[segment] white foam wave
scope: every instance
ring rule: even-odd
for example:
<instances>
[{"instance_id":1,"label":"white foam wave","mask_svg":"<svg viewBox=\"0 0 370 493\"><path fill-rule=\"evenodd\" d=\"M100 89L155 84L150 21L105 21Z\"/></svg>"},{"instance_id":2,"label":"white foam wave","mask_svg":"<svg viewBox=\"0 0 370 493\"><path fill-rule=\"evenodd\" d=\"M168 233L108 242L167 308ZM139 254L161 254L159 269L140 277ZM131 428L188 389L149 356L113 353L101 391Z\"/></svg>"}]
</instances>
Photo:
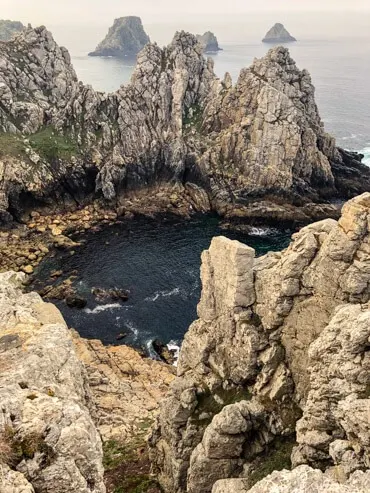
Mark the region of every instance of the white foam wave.
<instances>
[{"instance_id":1,"label":"white foam wave","mask_svg":"<svg viewBox=\"0 0 370 493\"><path fill-rule=\"evenodd\" d=\"M359 151L358 152L364 155L362 162L368 166L370 166L370 147L365 147L365 148Z\"/></svg>"},{"instance_id":2,"label":"white foam wave","mask_svg":"<svg viewBox=\"0 0 370 493\"><path fill-rule=\"evenodd\" d=\"M135 339L136 340L139 334L139 329L135 327L132 323L133 322L126 322L125 325L133 334Z\"/></svg>"},{"instance_id":3,"label":"white foam wave","mask_svg":"<svg viewBox=\"0 0 370 493\"><path fill-rule=\"evenodd\" d=\"M115 303L113 304L99 305L97 306L93 309L85 308L84 311L85 313L90 314L95 314L109 310L113 310L116 309L121 308L121 305L119 303Z\"/></svg>"},{"instance_id":4,"label":"white foam wave","mask_svg":"<svg viewBox=\"0 0 370 493\"><path fill-rule=\"evenodd\" d=\"M168 297L180 294L180 289L178 288L174 288L173 290L169 291L159 291L155 293L151 296L146 298L145 301L149 301L154 302L161 297Z\"/></svg>"},{"instance_id":5,"label":"white foam wave","mask_svg":"<svg viewBox=\"0 0 370 493\"><path fill-rule=\"evenodd\" d=\"M272 228L260 227L251 227L248 232L250 235L257 236L267 236L276 232L277 231Z\"/></svg>"},{"instance_id":6,"label":"white foam wave","mask_svg":"<svg viewBox=\"0 0 370 493\"><path fill-rule=\"evenodd\" d=\"M176 341L172 341L172 340L167 344L167 348L171 351L175 351L174 354L175 361L173 365L173 366L177 367L180 350L180 347Z\"/></svg>"}]
</instances>

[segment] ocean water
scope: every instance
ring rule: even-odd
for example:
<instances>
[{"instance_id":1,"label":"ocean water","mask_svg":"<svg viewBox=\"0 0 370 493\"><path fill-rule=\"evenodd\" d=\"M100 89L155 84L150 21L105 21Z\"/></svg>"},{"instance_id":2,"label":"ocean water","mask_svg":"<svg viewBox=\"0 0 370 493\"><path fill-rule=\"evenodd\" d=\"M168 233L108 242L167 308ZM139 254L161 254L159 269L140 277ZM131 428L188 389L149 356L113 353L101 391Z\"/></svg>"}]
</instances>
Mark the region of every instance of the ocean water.
<instances>
[{"instance_id":1,"label":"ocean water","mask_svg":"<svg viewBox=\"0 0 370 493\"><path fill-rule=\"evenodd\" d=\"M197 217L191 220L165 221L138 220L126 225L117 225L87 237L86 244L77 250L74 256L59 254L46 260L38 267L36 287L50 283L50 272L55 269L62 269L65 277L77 270L77 278L73 283L79 294L89 300L86 308L82 310L68 308L63 301L57 303L70 327L76 328L83 337L100 339L106 344L123 343L143 348L153 356L152 341L156 339L173 346L179 345L187 328L196 317L196 308L200 295L200 259L202 251L209 247L212 237L222 235L242 241L255 248L259 255L271 250L281 250L288 244L291 232L254 228L250 235L221 230L218 218L206 215ZM108 288L116 287L130 291L129 301L117 302L108 299L98 303L90 292L93 287ZM116 337L123 332L128 335L119 343Z\"/></svg>"},{"instance_id":2,"label":"ocean water","mask_svg":"<svg viewBox=\"0 0 370 493\"><path fill-rule=\"evenodd\" d=\"M365 162L370 165L370 39L369 33L359 33L353 38L332 36L328 38L306 38L287 45L293 58L301 69L305 68L310 72L316 91L316 100L327 131L336 137L338 145L350 150L356 150L365 154ZM97 90L105 92L111 92L128 83L135 66L135 60L120 60L112 58L87 57L87 53L92 50L105 33L105 28L85 30L81 36L81 29L74 31L55 28L56 40L69 49L75 69L80 80ZM224 77L225 72L229 72L235 83L242 68L250 65L255 57L259 58L265 55L270 46L259 41L257 37L239 34L236 41L229 41L233 38L228 34L225 41L219 35L219 42L224 51L212 55L215 71L220 78ZM157 26L152 26L149 30L152 39L161 39L161 29ZM166 44L170 38L168 32L174 32L178 26L174 24L173 31L167 25Z\"/></svg>"}]
</instances>

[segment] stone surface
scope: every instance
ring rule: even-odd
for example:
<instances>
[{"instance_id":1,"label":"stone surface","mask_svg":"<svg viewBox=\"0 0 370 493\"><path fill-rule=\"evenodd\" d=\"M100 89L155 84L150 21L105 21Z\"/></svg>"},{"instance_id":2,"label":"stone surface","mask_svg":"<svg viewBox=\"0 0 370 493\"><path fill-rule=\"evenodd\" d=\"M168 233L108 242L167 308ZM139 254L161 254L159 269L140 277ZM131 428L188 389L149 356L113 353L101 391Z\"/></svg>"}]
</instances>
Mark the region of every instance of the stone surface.
<instances>
[{"instance_id":1,"label":"stone surface","mask_svg":"<svg viewBox=\"0 0 370 493\"><path fill-rule=\"evenodd\" d=\"M349 491L351 483L342 486L353 472L370 468L369 388L370 284L370 193L366 193L344 204L340 221L328 219L307 226L294 235L290 246L284 251L255 259L253 249L222 237L213 239L210 249L203 253L201 273L203 289L198 309L199 319L193 323L185 337L180 354L177 376L165 401L151 438L152 456L165 491L171 492L207 493L218 479L244 478L217 491L248 491L257 480L276 469L304 464L334 472L334 480L323 479L320 471L302 468L307 474L306 491L320 491L320 481L333 481L333 491ZM299 469L292 473L281 473L282 491L298 491L294 483L300 476ZM274 491L267 480L259 489L258 483L251 491ZM366 491L366 486L360 480L357 491Z\"/></svg>"},{"instance_id":2,"label":"stone surface","mask_svg":"<svg viewBox=\"0 0 370 493\"><path fill-rule=\"evenodd\" d=\"M17 33L25 29L25 27L22 23L18 21L4 20L0 20L0 41L8 41Z\"/></svg>"},{"instance_id":3,"label":"stone surface","mask_svg":"<svg viewBox=\"0 0 370 493\"><path fill-rule=\"evenodd\" d=\"M174 368L156 361L140 356L137 351L126 346L113 346L107 347L97 340L86 340L81 338L74 331L73 340L78 358L83 362L87 372L88 380L96 408L97 424L98 429L105 442L112 439L121 442L128 443L143 432L145 435L158 413L159 403L164 397L174 376Z\"/></svg>"},{"instance_id":4,"label":"stone surface","mask_svg":"<svg viewBox=\"0 0 370 493\"><path fill-rule=\"evenodd\" d=\"M234 87L228 74L222 82L215 76L212 59L206 60L195 37L183 32L177 33L169 46L162 49L150 43L141 51L130 83L112 94L103 94L79 83L66 49L59 47L45 27L34 29L28 28L13 40L0 46L0 131L0 171L0 219L4 221L21 214L23 210L52 201L57 204L80 203L87 197L102 197L112 205L126 191L168 183L184 184L203 194L210 208L224 215L265 215L279 218L292 216L281 201L303 205L336 196L347 197L370 190L370 169L359 162L355 154L336 149L334 139L326 134L315 103L313 86L307 72L299 70L285 48L275 47L248 69L243 69ZM253 203L267 195L272 205Z\"/></svg>"},{"instance_id":5,"label":"stone surface","mask_svg":"<svg viewBox=\"0 0 370 493\"><path fill-rule=\"evenodd\" d=\"M271 43L275 44L293 42L297 41L286 29L283 24L279 23L276 23L267 33L263 39L262 41L265 43Z\"/></svg>"},{"instance_id":6,"label":"stone surface","mask_svg":"<svg viewBox=\"0 0 370 493\"><path fill-rule=\"evenodd\" d=\"M123 57L135 57L144 47L150 40L148 36L145 32L140 17L130 16L128 17L122 17L114 20L113 26L109 30L108 34L105 38L89 56L110 56L122 58Z\"/></svg>"},{"instance_id":7,"label":"stone surface","mask_svg":"<svg viewBox=\"0 0 370 493\"><path fill-rule=\"evenodd\" d=\"M0 397L1 406L0 421L1 447L11 451L0 458L1 465L0 490L5 493L37 492L44 493L104 493L101 438L90 416L94 411L85 371L75 353L71 337L62 316L55 306L43 302L36 293L23 294L20 288L25 278L24 273L10 273L0 274Z\"/></svg>"},{"instance_id":8,"label":"stone surface","mask_svg":"<svg viewBox=\"0 0 370 493\"><path fill-rule=\"evenodd\" d=\"M219 46L217 38L214 33L208 31L201 35L196 35L196 37L198 41L201 45L205 53L222 51L222 48Z\"/></svg>"},{"instance_id":9,"label":"stone surface","mask_svg":"<svg viewBox=\"0 0 370 493\"><path fill-rule=\"evenodd\" d=\"M340 482L329 474L323 474L322 471L312 469L306 466L299 466L291 472L289 471L276 472L272 474L258 483L250 489L245 485L245 481L242 479L219 481L215 485L211 493L314 493L365 493L369 491L370 485L370 472L365 472L358 471L351 476L350 479L344 482Z\"/></svg>"}]
</instances>

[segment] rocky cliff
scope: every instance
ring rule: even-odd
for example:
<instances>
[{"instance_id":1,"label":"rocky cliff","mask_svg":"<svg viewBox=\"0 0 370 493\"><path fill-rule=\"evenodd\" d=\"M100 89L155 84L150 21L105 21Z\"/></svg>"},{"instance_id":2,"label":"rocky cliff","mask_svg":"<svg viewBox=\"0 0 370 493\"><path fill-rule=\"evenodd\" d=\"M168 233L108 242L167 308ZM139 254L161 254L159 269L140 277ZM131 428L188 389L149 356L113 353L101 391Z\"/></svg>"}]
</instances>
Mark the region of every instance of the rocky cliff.
<instances>
[{"instance_id":1,"label":"rocky cliff","mask_svg":"<svg viewBox=\"0 0 370 493\"><path fill-rule=\"evenodd\" d=\"M276 44L293 42L297 41L286 29L282 23L276 23L266 34L262 41L262 42Z\"/></svg>"},{"instance_id":2,"label":"rocky cliff","mask_svg":"<svg viewBox=\"0 0 370 493\"><path fill-rule=\"evenodd\" d=\"M206 53L213 52L222 51L222 50L219 46L217 38L212 32L208 31L202 35L196 35L196 37L198 41L202 46L204 52Z\"/></svg>"},{"instance_id":3,"label":"rocky cliff","mask_svg":"<svg viewBox=\"0 0 370 493\"><path fill-rule=\"evenodd\" d=\"M251 492L268 493L273 491L294 492L324 491L361 493L368 490L370 477L369 417L370 355L369 350L370 318L370 194L366 193L347 203L338 222L330 219L309 225L294 236L288 250L255 258L254 249L223 237L214 238L208 251L203 252L201 274L203 288L198 310L199 319L193 323L185 337L180 354L177 377L162 407L159 420L151 438L152 455L166 492L207 493ZM255 485L260 480L274 471L296 467L292 472L277 472Z\"/></svg>"},{"instance_id":4,"label":"rocky cliff","mask_svg":"<svg viewBox=\"0 0 370 493\"><path fill-rule=\"evenodd\" d=\"M22 23L18 21L4 20L0 20L0 41L9 41L14 35L15 34L25 29L25 27Z\"/></svg>"},{"instance_id":5,"label":"rocky cliff","mask_svg":"<svg viewBox=\"0 0 370 493\"><path fill-rule=\"evenodd\" d=\"M115 19L113 25L109 30L107 35L94 51L89 53L89 56L110 56L122 58L123 57L136 57L136 56L150 40L148 36L145 32L140 18L132 16Z\"/></svg>"},{"instance_id":6,"label":"rocky cliff","mask_svg":"<svg viewBox=\"0 0 370 493\"><path fill-rule=\"evenodd\" d=\"M24 273L7 272L0 275L0 493L104 493L106 489L103 480L103 461L109 471L114 463L121 467L129 454L135 454L135 447L143 447L145 435L157 413L159 401L163 398L173 377L172 368L155 361L145 360L134 350L125 346L104 347L100 341L86 341L68 329L60 313L54 305L43 302L37 293L24 293L22 287L25 277ZM125 486L124 470L115 477L116 487ZM123 447L127 454L121 458ZM139 470L136 479L144 472ZM112 485L107 477L107 486ZM102 442L105 450L104 461ZM131 479L134 472L131 466Z\"/></svg>"},{"instance_id":7,"label":"rocky cliff","mask_svg":"<svg viewBox=\"0 0 370 493\"><path fill-rule=\"evenodd\" d=\"M78 81L66 49L59 47L45 27L28 29L0 47L0 197L0 218L5 219L37 204L74 202L79 204L86 197L101 196L114 205L124 191L171 182L188 185L207 194L211 208L222 214L248 215L248 206L267 196L273 202L302 205L313 200L317 202L333 197L349 197L370 189L370 169L360 164L357 156L336 148L334 139L325 133L314 99L314 91L309 74L299 70L286 49L280 47L270 50L264 58L255 61L249 69L243 69L235 86L227 73L222 82L214 75L212 59L206 60L195 37L184 32L178 33L168 47L161 49L155 44L149 44L141 51L130 83L111 95L100 93ZM275 209L276 218L282 213Z\"/></svg>"}]
</instances>

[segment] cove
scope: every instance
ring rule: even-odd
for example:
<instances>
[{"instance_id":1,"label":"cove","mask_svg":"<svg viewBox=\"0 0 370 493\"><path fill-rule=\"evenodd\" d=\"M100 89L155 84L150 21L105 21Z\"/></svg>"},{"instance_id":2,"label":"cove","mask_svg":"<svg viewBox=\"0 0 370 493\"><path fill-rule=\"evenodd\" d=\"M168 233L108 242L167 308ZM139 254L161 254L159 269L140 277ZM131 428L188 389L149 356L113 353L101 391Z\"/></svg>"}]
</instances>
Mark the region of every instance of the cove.
<instances>
[{"instance_id":1,"label":"cove","mask_svg":"<svg viewBox=\"0 0 370 493\"><path fill-rule=\"evenodd\" d=\"M49 283L52 271L63 270L63 275L59 281L75 274L73 285L79 294L87 300L87 306L81 310L70 308L62 301L56 302L69 327L76 329L83 338L99 339L105 344L125 344L144 349L147 354L155 357L151 342L156 339L164 343L180 344L187 329L196 318L196 308L200 295L200 264L202 251L209 247L212 237L222 235L241 241L256 249L257 256L272 250L277 251L287 247L292 231L261 228L254 228L248 233L222 229L219 217L200 215L188 220L154 220L141 218L108 227L96 233L91 233L82 238L83 244L74 254L57 252L43 260L36 272L36 278L31 288L39 289ZM107 289L118 288L130 291L127 302L108 300L98 302L91 292L94 287ZM127 334L122 341L117 341L118 334Z\"/></svg>"}]
</instances>

